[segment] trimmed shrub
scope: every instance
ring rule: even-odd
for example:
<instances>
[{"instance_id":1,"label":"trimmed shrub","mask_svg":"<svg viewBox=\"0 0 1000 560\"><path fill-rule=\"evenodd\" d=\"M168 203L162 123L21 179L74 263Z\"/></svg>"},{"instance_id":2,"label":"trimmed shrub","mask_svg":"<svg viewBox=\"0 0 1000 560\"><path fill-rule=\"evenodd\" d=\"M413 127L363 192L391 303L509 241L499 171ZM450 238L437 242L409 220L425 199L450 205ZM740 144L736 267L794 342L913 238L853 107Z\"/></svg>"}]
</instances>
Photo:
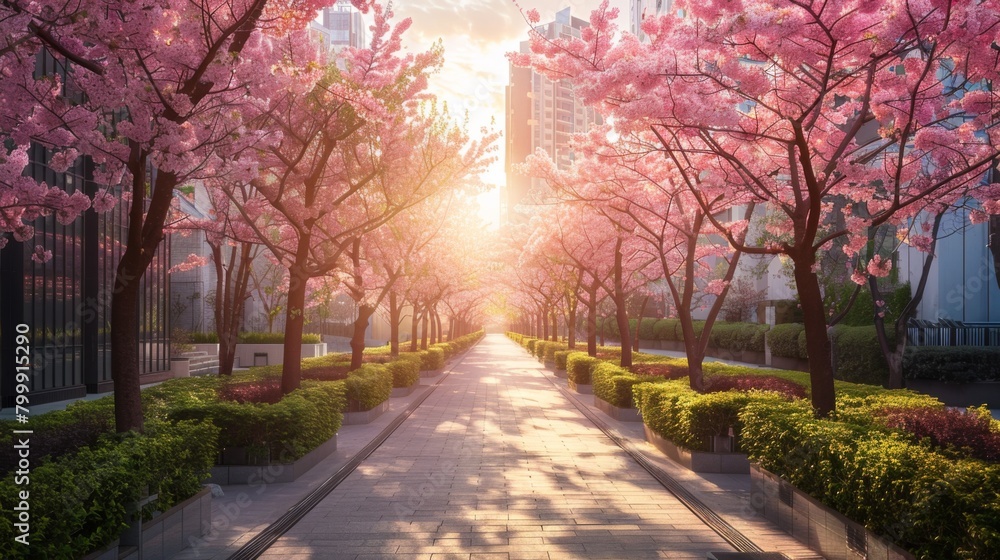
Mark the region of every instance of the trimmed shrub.
<instances>
[{"instance_id":1,"label":"trimmed shrub","mask_svg":"<svg viewBox=\"0 0 1000 560\"><path fill-rule=\"evenodd\" d=\"M787 399L806 398L807 392L804 386L786 379L769 375L728 375L720 376L705 377L705 392L710 393L728 391L749 391L753 390L768 391L780 394Z\"/></svg>"},{"instance_id":2,"label":"trimmed shrub","mask_svg":"<svg viewBox=\"0 0 1000 560\"><path fill-rule=\"evenodd\" d=\"M446 361L444 350L440 348L429 347L427 350L420 351L421 359L421 364L420 369L423 371L430 371L443 369Z\"/></svg>"},{"instance_id":3,"label":"trimmed shrub","mask_svg":"<svg viewBox=\"0 0 1000 560\"><path fill-rule=\"evenodd\" d=\"M385 364L392 376L393 381L392 386L395 388L405 388L410 387L419 382L420 376L420 360L406 356L407 357L400 356L399 358Z\"/></svg>"},{"instance_id":4,"label":"trimmed shrub","mask_svg":"<svg viewBox=\"0 0 1000 560\"><path fill-rule=\"evenodd\" d=\"M544 352L542 356L545 361L555 361L555 356L556 352L564 351L568 351L568 344L561 342L549 342L545 347Z\"/></svg>"},{"instance_id":5,"label":"trimmed shrub","mask_svg":"<svg viewBox=\"0 0 1000 560\"><path fill-rule=\"evenodd\" d=\"M651 377L661 377L667 379L677 379L689 377L690 373L685 359L678 359L674 361L663 362L633 363L629 370L638 376Z\"/></svg>"},{"instance_id":6,"label":"trimmed shrub","mask_svg":"<svg viewBox=\"0 0 1000 560\"><path fill-rule=\"evenodd\" d=\"M30 548L14 541L13 517L7 516L0 520L0 555L4 558L78 558L112 542L126 526L128 507L137 501L143 488L159 496L153 507L164 510L196 493L214 461L216 450L213 444L218 435L218 429L210 424L180 423L176 425L147 421L145 434L107 434L95 445L81 448L75 453L34 465L31 474L31 519ZM14 484L14 475L10 474L0 481L0 501L6 504L18 504L18 494L25 487Z\"/></svg>"},{"instance_id":7,"label":"trimmed shrub","mask_svg":"<svg viewBox=\"0 0 1000 560\"><path fill-rule=\"evenodd\" d=\"M814 419L806 403L748 404L740 415L743 425L743 446L752 460L835 510L896 542L922 560L995 558L1000 546L1000 467L971 459L951 460L924 445L911 442L880 427Z\"/></svg>"},{"instance_id":8,"label":"trimmed shrub","mask_svg":"<svg viewBox=\"0 0 1000 560\"><path fill-rule=\"evenodd\" d=\"M655 340L671 341L675 341L679 340L678 330L679 326L679 320L674 318L670 318L666 319L659 319L653 326L653 336Z\"/></svg>"},{"instance_id":9,"label":"trimmed shrub","mask_svg":"<svg viewBox=\"0 0 1000 560\"><path fill-rule=\"evenodd\" d=\"M959 346L955 347L917 347L909 346L904 355L904 375L910 379L923 379L957 383L983 381L1000 381L1000 348Z\"/></svg>"},{"instance_id":10,"label":"trimmed shrub","mask_svg":"<svg viewBox=\"0 0 1000 560\"><path fill-rule=\"evenodd\" d=\"M874 326L851 327L838 325L833 331L832 341L836 355L836 367L835 376L839 379L856 383L865 383L875 385L883 385L887 382L889 373L887 364L882 353Z\"/></svg>"},{"instance_id":11,"label":"trimmed shrub","mask_svg":"<svg viewBox=\"0 0 1000 560\"><path fill-rule=\"evenodd\" d=\"M530 354L534 356L535 355L535 346L539 341L536 339L532 338L527 340L525 347Z\"/></svg>"},{"instance_id":12,"label":"trimmed shrub","mask_svg":"<svg viewBox=\"0 0 1000 560\"><path fill-rule=\"evenodd\" d=\"M31 417L30 426L33 432L31 439L31 460L34 465L44 460L52 460L74 453L80 448L95 445L102 435L114 432L114 415L113 400L106 397L92 401L79 401L70 405L66 410L50 412ZM13 430L25 429L24 425L12 420L0 422L0 476L16 471L19 459L18 452L13 446L16 442Z\"/></svg>"},{"instance_id":13,"label":"trimmed shrub","mask_svg":"<svg viewBox=\"0 0 1000 560\"><path fill-rule=\"evenodd\" d=\"M365 411L370 410L389 399L392 391L394 378L391 371L384 365L366 364L359 368L349 373L345 382L345 396L347 400L347 412Z\"/></svg>"},{"instance_id":14,"label":"trimmed shrub","mask_svg":"<svg viewBox=\"0 0 1000 560\"><path fill-rule=\"evenodd\" d=\"M764 353L765 335L769 328L767 324L747 323L734 323L718 322L714 324L709 337L709 346L716 348L739 352L743 350Z\"/></svg>"},{"instance_id":15,"label":"trimmed shrub","mask_svg":"<svg viewBox=\"0 0 1000 560\"><path fill-rule=\"evenodd\" d=\"M601 362L598 358L594 358L583 352L576 352L571 354L567 358L567 375L568 379L579 385L591 385L591 369Z\"/></svg>"},{"instance_id":16,"label":"trimmed shrub","mask_svg":"<svg viewBox=\"0 0 1000 560\"><path fill-rule=\"evenodd\" d=\"M225 382L217 389L218 399L239 403L260 403L273 404L279 402L283 396L280 378L254 381L242 382Z\"/></svg>"},{"instance_id":17,"label":"trimmed shrub","mask_svg":"<svg viewBox=\"0 0 1000 560\"><path fill-rule=\"evenodd\" d=\"M633 397L633 387L638 384L660 381L646 376L637 375L616 365L605 362L596 365L591 372L594 396L620 408L635 408Z\"/></svg>"},{"instance_id":18,"label":"trimmed shrub","mask_svg":"<svg viewBox=\"0 0 1000 560\"><path fill-rule=\"evenodd\" d=\"M218 332L191 332L189 335L190 343L197 344L215 344L219 343Z\"/></svg>"},{"instance_id":19,"label":"trimmed shrub","mask_svg":"<svg viewBox=\"0 0 1000 560\"><path fill-rule=\"evenodd\" d=\"M560 371L564 371L567 370L567 359L569 355L573 353L578 352L578 350L559 350L554 353L555 368Z\"/></svg>"},{"instance_id":20,"label":"trimmed shrub","mask_svg":"<svg viewBox=\"0 0 1000 560\"><path fill-rule=\"evenodd\" d=\"M239 334L238 339L238 343L245 344L284 344L285 340L285 333L255 332L244 332ZM317 344L322 342L320 334L303 333L302 338L302 344Z\"/></svg>"},{"instance_id":21,"label":"trimmed shrub","mask_svg":"<svg viewBox=\"0 0 1000 560\"><path fill-rule=\"evenodd\" d=\"M799 342L800 334L804 339L804 325L797 323L788 323L772 326L767 335L768 344L770 347L771 353L775 356L797 359L806 359L807 357L804 352L800 350Z\"/></svg>"},{"instance_id":22,"label":"trimmed shrub","mask_svg":"<svg viewBox=\"0 0 1000 560\"><path fill-rule=\"evenodd\" d=\"M997 428L1000 423L993 420L988 409L971 409L967 411L937 407L887 409L882 420L887 427L899 429L913 435L917 441L927 439L934 448L946 451L953 451L961 455L993 462L1000 461L1000 432Z\"/></svg>"},{"instance_id":23,"label":"trimmed shrub","mask_svg":"<svg viewBox=\"0 0 1000 560\"><path fill-rule=\"evenodd\" d=\"M654 328L658 320L654 318L644 318L639 321L639 340L655 340L655 332Z\"/></svg>"},{"instance_id":24,"label":"trimmed shrub","mask_svg":"<svg viewBox=\"0 0 1000 560\"><path fill-rule=\"evenodd\" d=\"M705 323L705 321L700 320L692 321L692 329L696 337L700 335L703 331ZM676 328L677 337L677 341L683 342L684 340L683 329L679 322Z\"/></svg>"}]
</instances>

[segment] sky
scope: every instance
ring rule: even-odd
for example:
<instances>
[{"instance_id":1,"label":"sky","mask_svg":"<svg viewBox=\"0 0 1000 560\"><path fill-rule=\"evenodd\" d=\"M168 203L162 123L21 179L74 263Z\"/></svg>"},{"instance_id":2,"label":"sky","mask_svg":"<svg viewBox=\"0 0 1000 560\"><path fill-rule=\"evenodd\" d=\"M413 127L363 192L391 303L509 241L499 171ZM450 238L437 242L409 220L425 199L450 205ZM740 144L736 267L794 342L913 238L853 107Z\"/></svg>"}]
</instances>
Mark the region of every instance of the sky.
<instances>
[{"instance_id":1,"label":"sky","mask_svg":"<svg viewBox=\"0 0 1000 560\"><path fill-rule=\"evenodd\" d=\"M520 41L526 40L529 27L513 0L397 0L392 3L397 19L412 18L413 24L406 34L406 46L415 51L424 50L438 39L442 40L445 51L445 64L440 73L431 79L430 90L447 103L453 114L470 113L470 131L477 131L483 126L492 126L503 132L505 106L504 89L508 81L509 71L505 53L518 50ZM552 21L556 11L570 6L573 16L589 19L590 12L599 5L600 0L518 0L525 11L534 8L540 12L542 23ZM494 188L480 196L482 218L495 225L499 219L499 188ZM501 139L497 160L484 178L486 183L497 186L505 183L503 143ZM611 5L620 7L619 25L627 28L628 4L627 0L612 0Z\"/></svg>"}]
</instances>

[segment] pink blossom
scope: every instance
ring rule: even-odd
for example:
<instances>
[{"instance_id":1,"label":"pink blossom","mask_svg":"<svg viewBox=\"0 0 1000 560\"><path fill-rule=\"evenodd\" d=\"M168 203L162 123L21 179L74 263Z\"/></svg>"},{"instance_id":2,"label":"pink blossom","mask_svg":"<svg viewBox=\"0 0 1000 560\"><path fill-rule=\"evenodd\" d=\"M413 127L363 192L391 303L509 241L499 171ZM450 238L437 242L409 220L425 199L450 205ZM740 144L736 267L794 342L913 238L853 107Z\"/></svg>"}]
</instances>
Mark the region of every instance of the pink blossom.
<instances>
[{"instance_id":1,"label":"pink blossom","mask_svg":"<svg viewBox=\"0 0 1000 560\"><path fill-rule=\"evenodd\" d=\"M186 260L171 267L168 271L168 273L183 272L189 271L209 263L209 258L190 253L186 259Z\"/></svg>"},{"instance_id":2,"label":"pink blossom","mask_svg":"<svg viewBox=\"0 0 1000 560\"><path fill-rule=\"evenodd\" d=\"M714 279L707 284L705 288L705 292L711 294L716 295L720 295L723 291L729 284L729 283L720 279Z\"/></svg>"},{"instance_id":3,"label":"pink blossom","mask_svg":"<svg viewBox=\"0 0 1000 560\"><path fill-rule=\"evenodd\" d=\"M933 238L925 235L910 235L907 240L908 244L913 247L922 252L927 253L931 252L931 247L933 243Z\"/></svg>"},{"instance_id":4,"label":"pink blossom","mask_svg":"<svg viewBox=\"0 0 1000 560\"><path fill-rule=\"evenodd\" d=\"M879 255L874 255L867 265L867 270L870 275L878 278L887 277L892 267L892 263L891 259L884 259Z\"/></svg>"},{"instance_id":5,"label":"pink blossom","mask_svg":"<svg viewBox=\"0 0 1000 560\"><path fill-rule=\"evenodd\" d=\"M851 279L855 284L863 286L867 283L868 279L867 275L863 272L859 270L855 270L851 275Z\"/></svg>"},{"instance_id":6,"label":"pink blossom","mask_svg":"<svg viewBox=\"0 0 1000 560\"><path fill-rule=\"evenodd\" d=\"M93 208L99 213L104 213L111 210L115 206L116 201L113 195L106 190L96 193L93 202Z\"/></svg>"},{"instance_id":7,"label":"pink blossom","mask_svg":"<svg viewBox=\"0 0 1000 560\"><path fill-rule=\"evenodd\" d=\"M40 264L49 261L52 257L52 253L50 250L46 250L42 245L37 245L31 255L31 259L36 263Z\"/></svg>"},{"instance_id":8,"label":"pink blossom","mask_svg":"<svg viewBox=\"0 0 1000 560\"><path fill-rule=\"evenodd\" d=\"M989 215L984 212L980 210L972 210L969 214L969 219L972 224L978 224L987 222L989 219Z\"/></svg>"}]
</instances>

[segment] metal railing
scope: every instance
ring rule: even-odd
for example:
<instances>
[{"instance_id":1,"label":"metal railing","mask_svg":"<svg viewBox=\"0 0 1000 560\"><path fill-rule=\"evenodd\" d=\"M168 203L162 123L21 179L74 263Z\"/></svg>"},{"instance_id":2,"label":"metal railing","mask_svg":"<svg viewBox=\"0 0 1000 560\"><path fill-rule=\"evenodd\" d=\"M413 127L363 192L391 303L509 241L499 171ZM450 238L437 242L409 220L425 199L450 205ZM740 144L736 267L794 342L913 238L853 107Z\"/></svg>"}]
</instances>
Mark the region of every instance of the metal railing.
<instances>
[{"instance_id":1,"label":"metal railing","mask_svg":"<svg viewBox=\"0 0 1000 560\"><path fill-rule=\"evenodd\" d=\"M911 320L908 325L908 344L914 346L1000 346L1000 324L994 323L964 323L960 321L942 319L935 323L923 320Z\"/></svg>"}]
</instances>

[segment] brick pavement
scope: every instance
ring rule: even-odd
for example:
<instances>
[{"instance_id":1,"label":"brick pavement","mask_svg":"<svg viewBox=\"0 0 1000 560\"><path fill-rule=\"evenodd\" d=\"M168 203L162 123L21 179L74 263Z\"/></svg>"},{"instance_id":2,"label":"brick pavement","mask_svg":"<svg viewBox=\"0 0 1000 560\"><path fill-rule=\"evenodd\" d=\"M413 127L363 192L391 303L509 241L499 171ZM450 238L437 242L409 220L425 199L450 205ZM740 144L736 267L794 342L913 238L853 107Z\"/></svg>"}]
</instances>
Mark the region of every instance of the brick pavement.
<instances>
[{"instance_id":1,"label":"brick pavement","mask_svg":"<svg viewBox=\"0 0 1000 560\"><path fill-rule=\"evenodd\" d=\"M412 416L335 490L261 556L268 559L379 558L548 559L563 558L705 558L707 552L733 550L582 415L548 380L537 362L502 335L491 335L474 348Z\"/></svg>"}]
</instances>

